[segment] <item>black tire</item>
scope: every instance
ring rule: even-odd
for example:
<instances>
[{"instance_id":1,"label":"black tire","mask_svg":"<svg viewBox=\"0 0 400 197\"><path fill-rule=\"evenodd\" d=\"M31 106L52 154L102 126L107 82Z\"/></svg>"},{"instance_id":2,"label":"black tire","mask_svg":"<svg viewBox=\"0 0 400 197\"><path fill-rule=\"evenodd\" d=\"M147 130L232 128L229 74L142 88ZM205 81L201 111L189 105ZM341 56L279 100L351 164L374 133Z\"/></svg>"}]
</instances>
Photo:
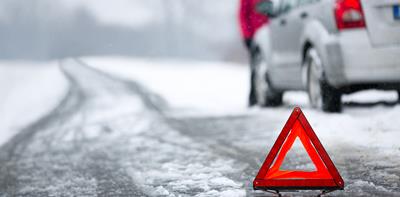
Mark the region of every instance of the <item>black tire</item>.
<instances>
[{"instance_id":1,"label":"black tire","mask_svg":"<svg viewBox=\"0 0 400 197\"><path fill-rule=\"evenodd\" d=\"M316 108L320 108L326 112L340 112L342 108L341 99L341 92L337 89L329 84L325 77L323 69L323 65L317 65L322 63L321 59L317 60L315 58L319 58L318 54L316 50L312 48L307 50L305 62L307 67L307 85L308 93L311 105Z\"/></svg>"},{"instance_id":2,"label":"black tire","mask_svg":"<svg viewBox=\"0 0 400 197\"><path fill-rule=\"evenodd\" d=\"M251 107L255 105L257 105L258 101L257 100L255 89L256 90L255 80L255 76L256 74L254 70L255 69L251 69L250 78L250 90L249 94L248 103L249 107Z\"/></svg>"},{"instance_id":3,"label":"black tire","mask_svg":"<svg viewBox=\"0 0 400 197\"><path fill-rule=\"evenodd\" d=\"M397 90L398 97L397 102L400 103L400 90Z\"/></svg>"},{"instance_id":4,"label":"black tire","mask_svg":"<svg viewBox=\"0 0 400 197\"><path fill-rule=\"evenodd\" d=\"M330 85L325 81L321 81L321 85L322 91L321 90L322 96L322 110L325 112L330 112L334 113L337 112L341 112L342 108L341 97L341 93L335 88Z\"/></svg>"},{"instance_id":5,"label":"black tire","mask_svg":"<svg viewBox=\"0 0 400 197\"><path fill-rule=\"evenodd\" d=\"M270 81L269 83L268 73L266 73L266 83L268 84L269 88L267 92L266 93L265 98L263 104L264 107L274 107L279 106L283 104L283 92L276 91L271 85Z\"/></svg>"},{"instance_id":6,"label":"black tire","mask_svg":"<svg viewBox=\"0 0 400 197\"><path fill-rule=\"evenodd\" d=\"M279 91L276 90L272 85L269 79L267 70L265 69L260 69L263 68L261 67L266 65L265 57L264 56L261 50L257 50L257 54L256 54L252 57L256 58L251 61L255 63L254 67L254 75L252 75L252 85L254 85L253 89L256 102L259 106L266 107L273 107L282 105L283 101L283 92Z\"/></svg>"}]
</instances>

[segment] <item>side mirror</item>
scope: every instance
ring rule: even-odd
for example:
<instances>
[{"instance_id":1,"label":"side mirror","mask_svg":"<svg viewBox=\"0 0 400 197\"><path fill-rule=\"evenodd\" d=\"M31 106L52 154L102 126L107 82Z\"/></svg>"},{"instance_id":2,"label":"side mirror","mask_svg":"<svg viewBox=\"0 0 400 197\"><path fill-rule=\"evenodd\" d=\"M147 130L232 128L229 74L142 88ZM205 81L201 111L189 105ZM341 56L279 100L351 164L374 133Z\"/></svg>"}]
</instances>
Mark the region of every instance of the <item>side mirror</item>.
<instances>
[{"instance_id":1,"label":"side mirror","mask_svg":"<svg viewBox=\"0 0 400 197\"><path fill-rule=\"evenodd\" d=\"M256 5L256 12L260 13L261 14L265 15L272 18L276 16L276 14L274 8L273 2L270 0L260 0Z\"/></svg>"}]
</instances>

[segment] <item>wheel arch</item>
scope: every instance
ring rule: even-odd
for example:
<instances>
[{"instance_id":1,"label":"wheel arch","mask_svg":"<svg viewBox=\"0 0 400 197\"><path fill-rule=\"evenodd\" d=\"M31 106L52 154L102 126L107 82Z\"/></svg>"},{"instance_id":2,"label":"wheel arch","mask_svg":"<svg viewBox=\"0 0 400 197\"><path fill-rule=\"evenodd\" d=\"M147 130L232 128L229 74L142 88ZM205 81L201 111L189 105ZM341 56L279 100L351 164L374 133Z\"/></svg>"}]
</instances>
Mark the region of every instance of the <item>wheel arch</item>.
<instances>
[{"instance_id":1,"label":"wheel arch","mask_svg":"<svg viewBox=\"0 0 400 197\"><path fill-rule=\"evenodd\" d=\"M326 44L331 38L328 31L327 30L321 22L317 20L312 20L305 25L304 28L301 38L300 42L301 44L301 58L302 79L304 87L305 87L306 83L306 74L307 70L305 62L306 60L307 51L311 48L313 48L317 51L320 56L322 62L322 66L324 71L327 71L326 64L326 53L325 46Z\"/></svg>"}]
</instances>

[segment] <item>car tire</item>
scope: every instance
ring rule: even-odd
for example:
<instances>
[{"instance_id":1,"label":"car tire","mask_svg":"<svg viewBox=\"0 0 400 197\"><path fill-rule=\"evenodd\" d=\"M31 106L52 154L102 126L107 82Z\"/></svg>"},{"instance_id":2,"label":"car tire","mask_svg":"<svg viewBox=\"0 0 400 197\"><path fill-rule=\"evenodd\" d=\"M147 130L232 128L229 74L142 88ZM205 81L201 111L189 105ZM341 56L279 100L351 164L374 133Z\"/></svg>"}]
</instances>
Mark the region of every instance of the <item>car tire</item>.
<instances>
[{"instance_id":1,"label":"car tire","mask_svg":"<svg viewBox=\"0 0 400 197\"><path fill-rule=\"evenodd\" d=\"M253 80L254 87L256 99L258 105L264 107L273 107L277 106L282 105L283 101L283 92L279 91L278 91L272 86L268 76L267 67L267 65L265 57L261 51L259 51L255 56L255 74Z\"/></svg>"},{"instance_id":2,"label":"car tire","mask_svg":"<svg viewBox=\"0 0 400 197\"><path fill-rule=\"evenodd\" d=\"M397 103L400 103L400 90L397 90L398 100L397 98Z\"/></svg>"},{"instance_id":3,"label":"car tire","mask_svg":"<svg viewBox=\"0 0 400 197\"><path fill-rule=\"evenodd\" d=\"M312 107L321 109L326 112L340 112L342 107L341 100L341 92L337 89L330 85L326 79L324 74L322 62L318 53L313 47L307 50L305 58L305 63L307 67L307 90L310 102Z\"/></svg>"}]
</instances>

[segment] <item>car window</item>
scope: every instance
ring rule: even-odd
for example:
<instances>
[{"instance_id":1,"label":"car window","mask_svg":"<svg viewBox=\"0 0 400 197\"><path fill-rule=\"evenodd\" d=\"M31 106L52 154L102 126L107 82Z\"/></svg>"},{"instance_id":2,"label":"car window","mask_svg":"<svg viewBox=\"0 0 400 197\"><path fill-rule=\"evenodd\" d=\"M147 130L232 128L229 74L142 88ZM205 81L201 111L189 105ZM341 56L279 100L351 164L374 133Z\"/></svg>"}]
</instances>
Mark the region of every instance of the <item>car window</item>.
<instances>
[{"instance_id":1,"label":"car window","mask_svg":"<svg viewBox=\"0 0 400 197\"><path fill-rule=\"evenodd\" d=\"M282 0L280 10L281 15L283 13L284 13L288 12L298 6L298 1L300 0Z\"/></svg>"}]
</instances>

